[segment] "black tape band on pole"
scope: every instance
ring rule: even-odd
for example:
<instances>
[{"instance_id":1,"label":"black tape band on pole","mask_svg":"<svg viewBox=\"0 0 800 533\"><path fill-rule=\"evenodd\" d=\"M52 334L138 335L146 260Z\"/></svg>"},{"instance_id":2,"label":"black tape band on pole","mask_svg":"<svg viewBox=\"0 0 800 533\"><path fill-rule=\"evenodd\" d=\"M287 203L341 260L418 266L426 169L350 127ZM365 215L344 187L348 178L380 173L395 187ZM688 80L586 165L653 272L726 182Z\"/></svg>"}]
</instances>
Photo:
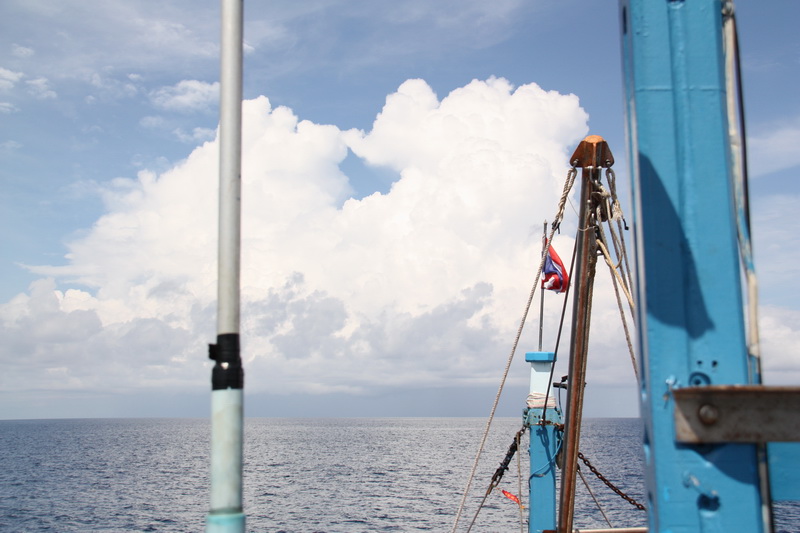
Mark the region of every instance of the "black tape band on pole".
<instances>
[{"instance_id":1,"label":"black tape band on pole","mask_svg":"<svg viewBox=\"0 0 800 533\"><path fill-rule=\"evenodd\" d=\"M217 344L209 344L209 358L215 361L216 363L212 371L212 390L237 389L243 389L244 385L244 374L240 354L239 334L232 333L228 334L217 335Z\"/></svg>"}]
</instances>

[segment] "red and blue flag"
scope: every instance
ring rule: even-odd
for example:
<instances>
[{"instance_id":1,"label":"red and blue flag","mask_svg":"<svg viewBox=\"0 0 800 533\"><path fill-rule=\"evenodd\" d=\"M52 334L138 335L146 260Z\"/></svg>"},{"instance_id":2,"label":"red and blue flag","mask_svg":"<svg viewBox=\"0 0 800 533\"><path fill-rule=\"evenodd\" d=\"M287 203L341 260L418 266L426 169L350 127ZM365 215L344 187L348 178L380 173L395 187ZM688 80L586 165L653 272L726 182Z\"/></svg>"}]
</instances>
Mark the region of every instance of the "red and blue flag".
<instances>
[{"instance_id":1,"label":"red and blue flag","mask_svg":"<svg viewBox=\"0 0 800 533\"><path fill-rule=\"evenodd\" d=\"M542 288L555 291L559 293L563 292L567 289L569 281L568 273L561 260L554 248L550 246L546 257L542 274Z\"/></svg>"}]
</instances>

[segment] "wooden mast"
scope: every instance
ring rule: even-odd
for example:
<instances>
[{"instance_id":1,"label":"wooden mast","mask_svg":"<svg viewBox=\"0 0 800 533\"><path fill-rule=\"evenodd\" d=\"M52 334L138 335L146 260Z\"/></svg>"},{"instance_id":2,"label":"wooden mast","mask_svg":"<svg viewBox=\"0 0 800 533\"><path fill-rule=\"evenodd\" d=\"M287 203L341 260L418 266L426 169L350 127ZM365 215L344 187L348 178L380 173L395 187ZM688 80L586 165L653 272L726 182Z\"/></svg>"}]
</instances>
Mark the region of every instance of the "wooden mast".
<instances>
[{"instance_id":1,"label":"wooden mast","mask_svg":"<svg viewBox=\"0 0 800 533\"><path fill-rule=\"evenodd\" d=\"M572 166L583 168L581 189L576 266L572 278L573 282L574 300L569 369L569 381L565 419L563 451L563 464L558 525L558 533L572 533L576 478L587 359L593 286L597 256L597 229L600 222L596 217L599 198L599 187L602 168L611 167L615 161L603 137L591 134L582 141L570 159Z\"/></svg>"}]
</instances>

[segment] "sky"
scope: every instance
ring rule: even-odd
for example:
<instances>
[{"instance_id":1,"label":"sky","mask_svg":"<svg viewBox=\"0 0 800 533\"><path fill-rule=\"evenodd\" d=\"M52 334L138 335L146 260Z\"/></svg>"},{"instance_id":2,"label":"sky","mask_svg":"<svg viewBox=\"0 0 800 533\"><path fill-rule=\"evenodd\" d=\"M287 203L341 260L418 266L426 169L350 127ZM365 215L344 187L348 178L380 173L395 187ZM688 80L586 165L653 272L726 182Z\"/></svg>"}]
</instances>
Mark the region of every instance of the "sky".
<instances>
[{"instance_id":1,"label":"sky","mask_svg":"<svg viewBox=\"0 0 800 533\"><path fill-rule=\"evenodd\" d=\"M553 219L572 151L586 134L603 135L614 153L623 209L630 212L617 3L594 0L292 1L246 2L243 151L242 341L247 416L483 416L489 413L535 274L543 221ZM5 0L0 7L0 419L147 416L208 416L211 368L206 345L215 340L219 3L76 0ZM736 2L742 50L756 264L760 277L760 321L766 383L795 385L800 379L800 240L795 212L800 200L800 149L800 40L794 27L800 8L794 0L764 2ZM590 416L637 416L635 382L606 271L598 281L585 413ZM529 371L523 353L537 349L538 308L534 305L517 351L499 413L516 417L524 406ZM563 295L546 294L544 349L552 349ZM554 247L567 259L573 243L574 209L570 208ZM563 356L555 376L567 374Z\"/></svg>"}]
</instances>

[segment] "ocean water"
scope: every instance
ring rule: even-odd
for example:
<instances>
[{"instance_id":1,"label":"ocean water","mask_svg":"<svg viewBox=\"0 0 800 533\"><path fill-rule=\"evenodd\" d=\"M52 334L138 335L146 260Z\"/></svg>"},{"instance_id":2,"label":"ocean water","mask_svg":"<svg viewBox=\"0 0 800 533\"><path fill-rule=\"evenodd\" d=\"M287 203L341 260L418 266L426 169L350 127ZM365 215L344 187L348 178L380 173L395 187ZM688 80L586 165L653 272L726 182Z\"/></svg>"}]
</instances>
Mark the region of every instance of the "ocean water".
<instances>
[{"instance_id":1,"label":"ocean water","mask_svg":"<svg viewBox=\"0 0 800 533\"><path fill-rule=\"evenodd\" d=\"M477 418L357 419L246 419L244 502L249 531L292 532L329 532L450 531L486 420ZM202 532L208 507L209 422L203 419L84 419L58 420L0 421L0 532L53 531L57 532L126 531ZM598 418L584 422L581 450L606 476L634 498L643 502L639 420ZM521 425L521 419L503 418L495 422L461 522L465 527L472 519L490 479ZM518 507L496 491L490 495L472 530L476 532L521 531ZM584 469L590 487L614 526L646 526L646 515L618 497ZM579 480L575 526L588 528L608 526ZM800 532L800 507L796 504L780 504L776 532ZM518 495L519 471L527 472L527 453L515 458L500 487Z\"/></svg>"}]
</instances>

